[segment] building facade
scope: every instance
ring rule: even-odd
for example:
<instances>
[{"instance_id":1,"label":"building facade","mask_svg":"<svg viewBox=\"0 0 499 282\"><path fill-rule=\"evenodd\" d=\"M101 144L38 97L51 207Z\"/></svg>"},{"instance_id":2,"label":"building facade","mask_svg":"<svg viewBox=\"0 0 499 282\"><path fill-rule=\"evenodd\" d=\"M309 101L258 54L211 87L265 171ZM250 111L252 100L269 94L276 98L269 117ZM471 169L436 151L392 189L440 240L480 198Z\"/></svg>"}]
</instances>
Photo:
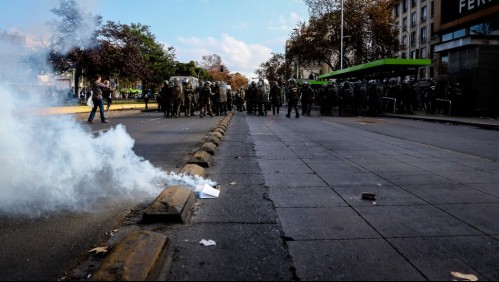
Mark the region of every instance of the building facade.
<instances>
[{"instance_id":1,"label":"building facade","mask_svg":"<svg viewBox=\"0 0 499 282\"><path fill-rule=\"evenodd\" d=\"M495 0L402 0L397 3L393 13L399 32L401 47L399 58L427 58L432 60L432 66L419 69L416 79L431 78L442 84L452 84L459 83L464 96L459 114L468 114L499 115L499 78L499 1Z\"/></svg>"},{"instance_id":2,"label":"building facade","mask_svg":"<svg viewBox=\"0 0 499 282\"><path fill-rule=\"evenodd\" d=\"M434 35L435 5L434 0L400 0L397 4L393 12L395 19L397 28L399 29L399 40L401 44L401 49L399 53L399 58L422 59L434 59L434 55L432 46L438 42L438 38ZM435 63L431 66L418 68L417 76L412 79L425 79L435 77Z\"/></svg>"},{"instance_id":3,"label":"building facade","mask_svg":"<svg viewBox=\"0 0 499 282\"><path fill-rule=\"evenodd\" d=\"M468 107L467 112L488 116L499 116L499 110L499 1L495 0L435 0L435 12L440 15L435 22L435 32L439 37L439 42L434 47L434 51L437 55L440 78L452 83L459 82L462 86L466 104Z\"/></svg>"}]
</instances>

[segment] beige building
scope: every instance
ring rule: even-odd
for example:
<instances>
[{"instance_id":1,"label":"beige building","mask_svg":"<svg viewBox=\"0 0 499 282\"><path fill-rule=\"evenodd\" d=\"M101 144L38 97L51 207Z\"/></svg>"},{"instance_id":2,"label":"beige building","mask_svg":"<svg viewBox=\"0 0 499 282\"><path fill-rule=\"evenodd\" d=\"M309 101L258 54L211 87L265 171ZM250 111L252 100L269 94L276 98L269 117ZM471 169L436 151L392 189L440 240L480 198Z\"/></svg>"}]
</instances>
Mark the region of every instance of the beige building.
<instances>
[{"instance_id":1,"label":"beige building","mask_svg":"<svg viewBox=\"0 0 499 282\"><path fill-rule=\"evenodd\" d=\"M433 51L432 46L438 42L438 37L434 34L435 6L434 0L401 0L394 9L393 13L399 33L399 40L401 44L401 49L399 53L399 58L422 59L436 59ZM423 79L435 77L435 65L433 62L431 66L419 68L416 79Z\"/></svg>"}]
</instances>

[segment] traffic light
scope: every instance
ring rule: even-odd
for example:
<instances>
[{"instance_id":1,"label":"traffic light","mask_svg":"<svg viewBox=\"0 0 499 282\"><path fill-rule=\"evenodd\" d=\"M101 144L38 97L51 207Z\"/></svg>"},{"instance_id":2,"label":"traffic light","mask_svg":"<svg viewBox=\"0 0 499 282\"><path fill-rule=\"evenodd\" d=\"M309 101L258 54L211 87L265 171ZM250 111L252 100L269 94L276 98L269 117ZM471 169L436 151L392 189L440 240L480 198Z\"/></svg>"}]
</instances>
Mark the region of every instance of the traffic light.
<instances>
[{"instance_id":1,"label":"traffic light","mask_svg":"<svg viewBox=\"0 0 499 282\"><path fill-rule=\"evenodd\" d=\"M220 72L224 72L224 67L222 64L220 67Z\"/></svg>"}]
</instances>

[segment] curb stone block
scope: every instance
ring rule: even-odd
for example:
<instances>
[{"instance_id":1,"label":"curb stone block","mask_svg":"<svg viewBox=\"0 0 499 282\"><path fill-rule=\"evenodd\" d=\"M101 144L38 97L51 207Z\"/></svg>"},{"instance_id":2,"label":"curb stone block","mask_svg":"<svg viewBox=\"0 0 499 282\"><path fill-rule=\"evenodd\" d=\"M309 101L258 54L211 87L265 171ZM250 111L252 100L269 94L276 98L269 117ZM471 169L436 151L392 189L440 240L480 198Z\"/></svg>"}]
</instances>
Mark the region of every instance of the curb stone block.
<instances>
[{"instance_id":1,"label":"curb stone block","mask_svg":"<svg viewBox=\"0 0 499 282\"><path fill-rule=\"evenodd\" d=\"M220 146L220 143L221 139L215 136L211 135L206 141L206 142L210 142L218 146L219 144Z\"/></svg>"},{"instance_id":2,"label":"curb stone block","mask_svg":"<svg viewBox=\"0 0 499 282\"><path fill-rule=\"evenodd\" d=\"M206 178L206 173L204 169L200 166L196 164L187 164L178 172L181 174L185 173L185 174L202 177L202 178ZM213 146L215 146L214 143Z\"/></svg>"},{"instance_id":3,"label":"curb stone block","mask_svg":"<svg viewBox=\"0 0 499 282\"><path fill-rule=\"evenodd\" d=\"M210 142L206 142L201 146L200 150L204 151L210 154L210 155L214 155L216 150L217 146L216 144Z\"/></svg>"},{"instance_id":4,"label":"curb stone block","mask_svg":"<svg viewBox=\"0 0 499 282\"><path fill-rule=\"evenodd\" d=\"M151 205L144 211L142 220L144 223L159 222L185 223L191 214L195 203L195 197L193 192L186 188L179 186L172 186L167 188L160 193Z\"/></svg>"},{"instance_id":5,"label":"curb stone block","mask_svg":"<svg viewBox=\"0 0 499 282\"><path fill-rule=\"evenodd\" d=\"M215 133L214 131L211 135L216 137L220 139L222 139L223 135L220 133L215 131Z\"/></svg>"},{"instance_id":6,"label":"curb stone block","mask_svg":"<svg viewBox=\"0 0 499 282\"><path fill-rule=\"evenodd\" d=\"M211 155L208 153L204 151L200 150L198 150L188 162L188 164L196 164L202 167L206 168L210 166L211 162ZM214 143L215 145L217 144L215 143Z\"/></svg>"},{"instance_id":7,"label":"curb stone block","mask_svg":"<svg viewBox=\"0 0 499 282\"><path fill-rule=\"evenodd\" d=\"M108 256L104 260L98 269L93 275L91 280L96 281L156 281L165 280L166 276L164 269L168 247L168 237L159 233L148 231L134 231L129 234L121 241L116 246Z\"/></svg>"}]
</instances>

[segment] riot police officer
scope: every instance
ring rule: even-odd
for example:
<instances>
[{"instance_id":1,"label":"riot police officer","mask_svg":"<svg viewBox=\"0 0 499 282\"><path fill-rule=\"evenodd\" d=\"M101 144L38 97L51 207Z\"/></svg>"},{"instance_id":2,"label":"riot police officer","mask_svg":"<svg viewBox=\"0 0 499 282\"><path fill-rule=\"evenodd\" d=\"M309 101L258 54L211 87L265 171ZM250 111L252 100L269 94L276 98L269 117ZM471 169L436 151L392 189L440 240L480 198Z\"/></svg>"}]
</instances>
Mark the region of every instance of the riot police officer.
<instances>
[{"instance_id":1,"label":"riot police officer","mask_svg":"<svg viewBox=\"0 0 499 282\"><path fill-rule=\"evenodd\" d=\"M285 117L290 118L291 112L294 107L295 113L295 117L299 119L298 103L300 99L300 91L295 79L291 79L288 81L288 85L286 89L286 96L288 107L288 113Z\"/></svg>"},{"instance_id":2,"label":"riot police officer","mask_svg":"<svg viewBox=\"0 0 499 282\"><path fill-rule=\"evenodd\" d=\"M271 84L270 95L271 104L273 115L279 115L279 110L281 106L281 89L276 81L273 81L269 84Z\"/></svg>"}]
</instances>

